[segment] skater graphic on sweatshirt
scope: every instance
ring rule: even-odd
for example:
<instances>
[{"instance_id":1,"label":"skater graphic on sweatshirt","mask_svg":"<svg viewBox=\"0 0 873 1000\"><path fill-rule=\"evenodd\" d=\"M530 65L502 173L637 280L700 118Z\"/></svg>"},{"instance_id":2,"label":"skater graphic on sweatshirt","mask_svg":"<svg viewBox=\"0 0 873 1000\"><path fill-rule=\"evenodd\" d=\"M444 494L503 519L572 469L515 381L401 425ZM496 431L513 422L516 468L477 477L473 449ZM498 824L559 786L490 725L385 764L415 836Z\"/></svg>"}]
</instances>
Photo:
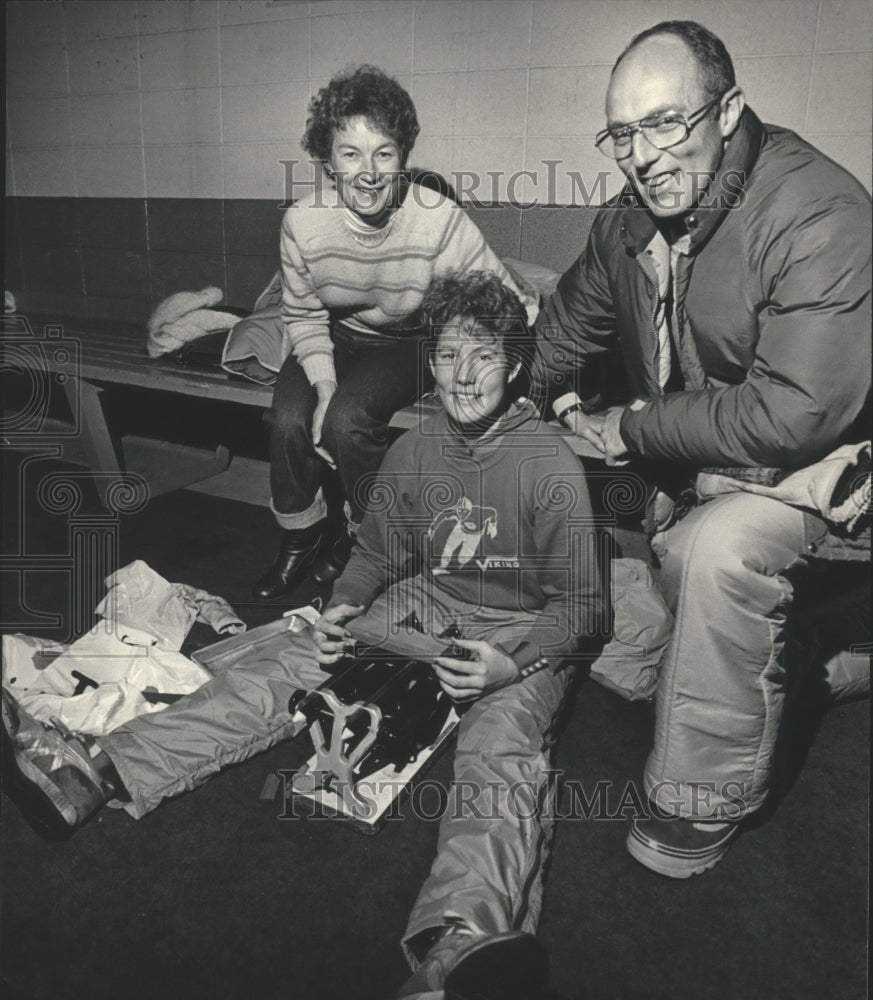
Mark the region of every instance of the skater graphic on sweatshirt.
<instances>
[{"instance_id":1,"label":"skater graphic on sweatshirt","mask_svg":"<svg viewBox=\"0 0 873 1000\"><path fill-rule=\"evenodd\" d=\"M449 564L455 555L459 568L465 566L474 556L484 536L495 539L497 535L497 508L476 506L466 497L462 497L453 508L441 511L436 515L427 532L429 540L433 541L439 527L451 521L455 522L443 547L438 566L433 569L433 575L440 575L449 572Z\"/></svg>"}]
</instances>

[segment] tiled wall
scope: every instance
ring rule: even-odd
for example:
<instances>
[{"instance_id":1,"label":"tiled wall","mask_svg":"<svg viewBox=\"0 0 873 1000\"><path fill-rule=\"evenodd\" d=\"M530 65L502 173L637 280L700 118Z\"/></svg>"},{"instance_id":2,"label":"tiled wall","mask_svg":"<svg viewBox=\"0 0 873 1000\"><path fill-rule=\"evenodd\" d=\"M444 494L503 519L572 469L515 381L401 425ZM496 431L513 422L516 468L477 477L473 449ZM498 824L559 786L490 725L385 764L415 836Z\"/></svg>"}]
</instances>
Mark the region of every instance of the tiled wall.
<instances>
[{"instance_id":1,"label":"tiled wall","mask_svg":"<svg viewBox=\"0 0 873 1000\"><path fill-rule=\"evenodd\" d=\"M157 303L171 293L214 285L225 291L225 303L250 310L278 266L278 240L282 212L276 199L219 199L22 197L6 199L5 226L5 287L15 294L18 307L25 312L143 322ZM519 257L562 271L574 260L585 241L596 211L593 207L533 206L525 209L504 205L478 207L471 205L466 207L495 251L502 257Z\"/></svg>"},{"instance_id":2,"label":"tiled wall","mask_svg":"<svg viewBox=\"0 0 873 1000\"><path fill-rule=\"evenodd\" d=\"M301 188L288 190L285 161L304 157L298 143L310 94L344 65L370 60L396 74L413 95L424 127L412 161L450 175L464 170L478 179L455 177L461 190L476 199L566 204L583 198L571 175L575 170L595 201L616 187L615 177L601 190L595 178L611 166L592 146L592 135L602 126L604 93L611 63L633 33L664 18L692 17L710 26L726 40L751 103L764 118L799 130L870 186L873 7L867 0L421 0L197 0L193 2L94 0L8 2L7 6L7 194L22 196L105 198L281 199L301 192L310 176L308 165L292 171Z\"/></svg>"},{"instance_id":3,"label":"tiled wall","mask_svg":"<svg viewBox=\"0 0 873 1000\"><path fill-rule=\"evenodd\" d=\"M6 252L5 283L26 310L142 321L157 302L172 292L217 284L231 305L249 307L276 267L280 204L305 192L312 176L298 143L310 95L341 67L370 60L395 74L414 95L423 129L411 161L449 176L496 252L563 270L574 260L588 233L594 204L617 188L606 161L591 145L603 118L603 99L611 63L632 34L666 17L694 17L724 37L752 103L762 117L796 128L870 185L872 6L865 0L330 0L144 0L8 0L7 18Z\"/></svg>"}]
</instances>

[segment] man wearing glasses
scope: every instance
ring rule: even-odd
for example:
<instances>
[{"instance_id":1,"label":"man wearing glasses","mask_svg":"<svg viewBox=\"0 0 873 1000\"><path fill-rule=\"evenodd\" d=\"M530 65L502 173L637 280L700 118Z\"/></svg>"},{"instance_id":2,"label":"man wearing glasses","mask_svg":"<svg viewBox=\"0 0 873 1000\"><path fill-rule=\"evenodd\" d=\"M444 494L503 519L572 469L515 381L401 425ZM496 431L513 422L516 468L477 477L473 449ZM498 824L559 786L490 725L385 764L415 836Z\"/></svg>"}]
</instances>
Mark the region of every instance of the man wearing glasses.
<instances>
[{"instance_id":1,"label":"man wearing glasses","mask_svg":"<svg viewBox=\"0 0 873 1000\"><path fill-rule=\"evenodd\" d=\"M771 783L773 756L789 676L783 660L787 641L801 617L792 603L796 584L825 558L869 560L869 519L856 504L837 526L836 502L816 505L790 486L831 466L822 461L844 445L850 472L859 470L858 447L870 438L870 197L852 177L790 131L762 123L745 103L725 46L711 32L692 21L664 22L635 37L613 68L606 98L607 128L595 138L599 150L616 161L628 180L623 193L600 209L585 250L564 276L537 322L541 362L552 387L554 413L614 466L636 461L656 485L646 517L664 595L675 614L675 630L661 667L653 749L645 766L644 785L653 809L631 824L627 848L638 861L660 874L681 878L701 873L722 859L742 820L763 804ZM825 665L831 676L869 691L869 656L852 656L846 645Z\"/></svg>"}]
</instances>

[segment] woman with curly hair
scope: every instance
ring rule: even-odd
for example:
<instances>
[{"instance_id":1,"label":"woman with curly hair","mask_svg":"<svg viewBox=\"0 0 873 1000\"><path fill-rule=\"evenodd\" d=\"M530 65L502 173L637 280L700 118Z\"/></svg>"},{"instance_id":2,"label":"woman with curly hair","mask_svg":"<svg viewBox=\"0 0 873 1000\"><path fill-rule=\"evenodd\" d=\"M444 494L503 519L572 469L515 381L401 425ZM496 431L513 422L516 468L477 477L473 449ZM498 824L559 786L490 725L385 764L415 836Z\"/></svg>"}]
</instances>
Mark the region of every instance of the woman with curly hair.
<instances>
[{"instance_id":1,"label":"woman with curly hair","mask_svg":"<svg viewBox=\"0 0 873 1000\"><path fill-rule=\"evenodd\" d=\"M433 278L448 271L491 270L517 294L517 286L467 214L448 197L425 196L404 169L420 128L409 93L381 70L367 65L335 77L312 99L302 146L322 167L329 183L326 190L316 190L287 209L281 229L281 305L271 325L254 317L236 328L225 349L224 364L238 371L252 355L278 374L267 420L270 436L272 508L284 535L273 567L255 584L254 595L266 600L293 591L309 573L318 584L332 584L346 564L363 511L361 478L377 470L390 442L389 423L393 413L416 400L425 386L421 342L426 333L416 316L424 293ZM531 322L537 311L533 299L522 295Z\"/></svg>"}]
</instances>

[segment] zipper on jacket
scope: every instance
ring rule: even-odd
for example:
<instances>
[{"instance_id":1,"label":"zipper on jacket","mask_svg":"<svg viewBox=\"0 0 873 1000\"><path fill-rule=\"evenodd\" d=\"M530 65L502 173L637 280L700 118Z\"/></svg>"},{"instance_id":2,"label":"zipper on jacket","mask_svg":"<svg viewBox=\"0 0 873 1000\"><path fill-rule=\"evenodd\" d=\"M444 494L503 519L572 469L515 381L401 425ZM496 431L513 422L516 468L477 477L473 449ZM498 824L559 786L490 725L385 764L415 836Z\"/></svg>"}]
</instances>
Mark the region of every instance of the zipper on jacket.
<instances>
[{"instance_id":1,"label":"zipper on jacket","mask_svg":"<svg viewBox=\"0 0 873 1000\"><path fill-rule=\"evenodd\" d=\"M648 370L657 394L664 395L658 375L658 361L660 353L660 338L659 331L656 325L656 320L661 301L658 278L654 263L644 252L636 255L636 261L648 284L654 292L654 303L651 311L650 320L651 329L654 335L655 351L655 356L646 359Z\"/></svg>"}]
</instances>

